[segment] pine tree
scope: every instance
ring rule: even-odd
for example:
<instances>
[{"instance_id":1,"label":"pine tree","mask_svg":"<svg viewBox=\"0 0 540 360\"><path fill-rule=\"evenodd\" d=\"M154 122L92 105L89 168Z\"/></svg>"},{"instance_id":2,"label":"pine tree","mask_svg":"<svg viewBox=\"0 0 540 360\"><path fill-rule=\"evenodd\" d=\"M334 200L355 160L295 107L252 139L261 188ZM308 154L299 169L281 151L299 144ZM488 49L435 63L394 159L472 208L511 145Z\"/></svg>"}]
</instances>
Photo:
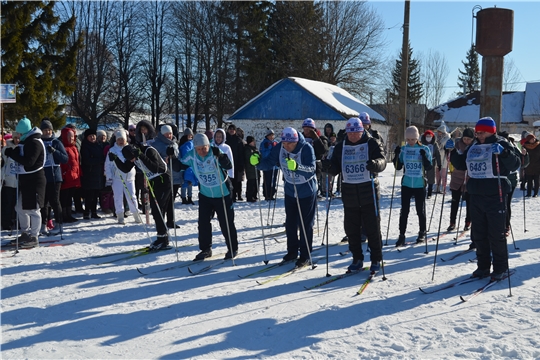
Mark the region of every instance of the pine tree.
<instances>
[{"instance_id":1,"label":"pine tree","mask_svg":"<svg viewBox=\"0 0 540 360\"><path fill-rule=\"evenodd\" d=\"M2 47L2 65L1 69L2 83L17 84L17 99L15 104L8 104L4 106L6 119L11 120L18 119L25 115L32 121L34 125L39 125L43 117L49 117L55 128L61 127L65 121L65 117L62 112L64 105L60 102L71 94L75 88L76 81L75 72L76 56L80 41L75 42L72 46L68 44L68 39L75 26L74 16L63 23L54 11L55 2L43 1L2 1L1 39Z\"/></svg>"},{"instance_id":2,"label":"pine tree","mask_svg":"<svg viewBox=\"0 0 540 360\"><path fill-rule=\"evenodd\" d=\"M460 75L458 77L458 85L460 90L457 93L458 96L474 92L474 91L479 90L480 78L479 63L478 58L478 54L475 49L475 45L471 45L471 47L468 51L466 57L466 61L462 61L465 69L463 71L459 70Z\"/></svg>"},{"instance_id":3,"label":"pine tree","mask_svg":"<svg viewBox=\"0 0 540 360\"><path fill-rule=\"evenodd\" d=\"M413 51L409 42L408 47L409 60L408 65L407 97L407 102L411 104L418 104L423 96L423 84L421 81L421 69L419 60L413 58ZM400 90L403 53L401 51L399 57L396 61L396 65L392 73L393 95L397 99Z\"/></svg>"}]
</instances>

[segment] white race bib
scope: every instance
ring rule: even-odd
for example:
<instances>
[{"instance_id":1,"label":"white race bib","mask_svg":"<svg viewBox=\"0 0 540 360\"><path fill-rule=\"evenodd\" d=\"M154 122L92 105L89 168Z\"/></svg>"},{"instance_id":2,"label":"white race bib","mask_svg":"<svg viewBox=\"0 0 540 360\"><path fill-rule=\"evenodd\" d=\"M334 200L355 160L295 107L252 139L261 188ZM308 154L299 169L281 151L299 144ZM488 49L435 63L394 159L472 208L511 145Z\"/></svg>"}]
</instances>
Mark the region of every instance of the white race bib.
<instances>
[{"instance_id":1,"label":"white race bib","mask_svg":"<svg viewBox=\"0 0 540 360\"><path fill-rule=\"evenodd\" d=\"M369 159L368 148L368 143L355 145L344 145L342 152L342 174L344 183L357 184L370 181L370 176L369 172L366 168L366 164Z\"/></svg>"},{"instance_id":2,"label":"white race bib","mask_svg":"<svg viewBox=\"0 0 540 360\"><path fill-rule=\"evenodd\" d=\"M422 157L420 153L421 147L404 147L402 151L403 151L403 156L405 173L408 177L417 178L423 177Z\"/></svg>"},{"instance_id":3,"label":"white race bib","mask_svg":"<svg viewBox=\"0 0 540 360\"><path fill-rule=\"evenodd\" d=\"M475 144L471 146L468 152L466 161L468 174L471 178L483 179L490 178L495 178L495 175L493 175L492 154L491 144Z\"/></svg>"}]
</instances>

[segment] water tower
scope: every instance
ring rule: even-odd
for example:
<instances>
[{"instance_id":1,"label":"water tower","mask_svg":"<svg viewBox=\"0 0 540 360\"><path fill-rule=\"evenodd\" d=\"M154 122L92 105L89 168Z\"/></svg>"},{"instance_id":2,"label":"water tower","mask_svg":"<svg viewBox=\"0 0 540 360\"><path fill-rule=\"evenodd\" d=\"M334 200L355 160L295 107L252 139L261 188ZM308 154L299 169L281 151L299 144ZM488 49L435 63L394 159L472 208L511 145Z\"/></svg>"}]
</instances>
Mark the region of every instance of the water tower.
<instances>
[{"instance_id":1,"label":"water tower","mask_svg":"<svg viewBox=\"0 0 540 360\"><path fill-rule=\"evenodd\" d=\"M492 117L495 121L497 125L497 129L501 131L502 103L502 93L504 62L504 56L512 51L513 41L513 10L494 7L480 10L476 15L477 22L476 43L476 50L482 57L481 89L480 94L480 118L488 116Z\"/></svg>"}]
</instances>

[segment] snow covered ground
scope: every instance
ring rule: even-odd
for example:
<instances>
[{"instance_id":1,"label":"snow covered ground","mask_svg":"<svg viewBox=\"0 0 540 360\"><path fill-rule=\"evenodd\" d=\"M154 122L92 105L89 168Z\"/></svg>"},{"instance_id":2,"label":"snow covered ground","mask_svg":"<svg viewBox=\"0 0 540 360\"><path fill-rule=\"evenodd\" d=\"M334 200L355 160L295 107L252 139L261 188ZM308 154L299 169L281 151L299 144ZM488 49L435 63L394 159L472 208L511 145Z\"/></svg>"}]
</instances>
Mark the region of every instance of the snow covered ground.
<instances>
[{"instance_id":1,"label":"snow covered ground","mask_svg":"<svg viewBox=\"0 0 540 360\"><path fill-rule=\"evenodd\" d=\"M510 236L508 243L510 267L517 270L511 278L511 298L507 279L468 302L462 303L459 296L469 294L488 281L481 280L428 295L421 293L418 288L436 288L466 277L476 268L473 252L445 262L441 261L469 247L468 233L454 245L453 234L440 237L434 277L432 281L436 241L430 241L427 255L423 245L399 252L393 247L398 234L400 175L398 171L390 222L389 217L394 170L390 164L380 176L383 195L381 206L383 242L389 222L388 251L384 252L386 282L380 272L361 295L354 295L368 276L366 271L312 290L303 289L327 279L326 250L315 252L314 257L322 257L317 267L262 285L256 283L282 273L291 266L282 267L244 279L239 278L264 267L265 254L261 234L258 204L237 203L235 219L239 234L240 251L249 250L232 264L228 262L199 275L190 275L186 266L143 276L136 269L151 272L166 268L192 259L197 253L197 206L176 205L177 233L179 252L169 251L108 263L125 255L96 257L148 245L148 239L143 227L132 223L121 227L110 217L99 220L84 220L66 227L63 243L72 245L25 250L13 257L3 251L1 266L1 304L2 358L124 358L356 358L519 358L523 359L540 358L540 303L538 275L540 271L540 198L526 199L526 232L524 232L522 193L518 190L513 201L513 231L516 249ZM329 221L330 244L339 242L344 235L342 223L343 211L341 200L331 202ZM342 274L350 262L350 255L341 256L347 245L329 247L329 274ZM278 262L285 252L285 239L282 235L278 240L266 239L266 253L271 265ZM326 211L326 201L319 203L318 232L313 245L321 245ZM224 240L214 219L214 254L225 253ZM439 226L441 196L439 194L429 234L436 237ZM418 229L415 211L412 206L407 235L409 241L415 240ZM444 232L449 222L450 195L446 195L440 229ZM275 209L274 224L283 224L285 218L283 202L280 198ZM434 197L427 202L428 224L433 208ZM195 270L217 261L213 260L191 266ZM268 205L263 202L263 220L266 226ZM281 231L280 227L265 232Z\"/></svg>"}]
</instances>

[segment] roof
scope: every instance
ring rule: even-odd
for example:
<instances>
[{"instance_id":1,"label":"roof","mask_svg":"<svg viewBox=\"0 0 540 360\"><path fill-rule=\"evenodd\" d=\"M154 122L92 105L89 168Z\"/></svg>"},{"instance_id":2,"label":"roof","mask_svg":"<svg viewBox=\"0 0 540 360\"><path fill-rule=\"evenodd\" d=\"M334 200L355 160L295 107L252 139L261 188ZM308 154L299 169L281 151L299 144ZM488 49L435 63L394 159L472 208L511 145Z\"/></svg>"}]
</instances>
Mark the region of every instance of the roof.
<instances>
[{"instance_id":1,"label":"roof","mask_svg":"<svg viewBox=\"0 0 540 360\"><path fill-rule=\"evenodd\" d=\"M442 120L447 123L459 122L460 123L476 123L480 116L480 92L474 92L435 107L432 111L438 115L435 121ZM502 97L502 123L522 123L522 112L525 96L525 92L505 92Z\"/></svg>"},{"instance_id":2,"label":"roof","mask_svg":"<svg viewBox=\"0 0 540 360\"><path fill-rule=\"evenodd\" d=\"M523 116L538 116L540 113L540 82L531 82L526 84L525 94L525 99L523 109Z\"/></svg>"},{"instance_id":3,"label":"roof","mask_svg":"<svg viewBox=\"0 0 540 360\"><path fill-rule=\"evenodd\" d=\"M367 112L372 120L384 122L386 118L362 102L346 91L337 86L322 82L295 77L283 78L275 83L241 107L228 119L231 120L255 119L268 120L297 120L309 117L315 120L346 120L352 117L357 117L362 112Z\"/></svg>"}]
</instances>

